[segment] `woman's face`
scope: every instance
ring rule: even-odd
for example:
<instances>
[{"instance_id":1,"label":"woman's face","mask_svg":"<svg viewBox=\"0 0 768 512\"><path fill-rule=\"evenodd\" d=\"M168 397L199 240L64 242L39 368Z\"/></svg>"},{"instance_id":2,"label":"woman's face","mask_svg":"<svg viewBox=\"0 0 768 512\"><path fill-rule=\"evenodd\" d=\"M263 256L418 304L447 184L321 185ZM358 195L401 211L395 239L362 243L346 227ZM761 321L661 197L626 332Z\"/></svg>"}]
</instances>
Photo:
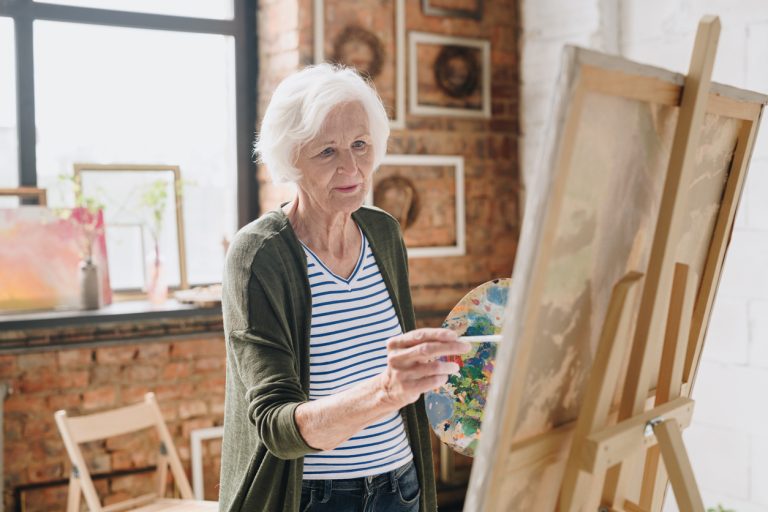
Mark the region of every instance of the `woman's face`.
<instances>
[{"instance_id":1,"label":"woman's face","mask_svg":"<svg viewBox=\"0 0 768 512\"><path fill-rule=\"evenodd\" d=\"M368 124L368 118L362 105L358 101L339 105L330 111L322 124L317 136L302 147L295 166L303 173L298 185L314 206L330 213L346 212L351 214L362 205L370 187L374 156L374 150Z\"/></svg>"}]
</instances>

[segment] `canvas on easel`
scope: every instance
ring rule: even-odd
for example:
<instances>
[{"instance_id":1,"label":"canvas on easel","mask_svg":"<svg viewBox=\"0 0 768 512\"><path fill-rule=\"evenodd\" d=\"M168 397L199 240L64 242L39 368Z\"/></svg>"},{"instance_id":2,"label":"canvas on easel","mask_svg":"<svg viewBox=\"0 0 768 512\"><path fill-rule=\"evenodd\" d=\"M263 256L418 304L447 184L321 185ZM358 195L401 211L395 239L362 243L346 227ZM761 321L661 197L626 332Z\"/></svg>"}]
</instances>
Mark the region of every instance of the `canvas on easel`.
<instances>
[{"instance_id":1,"label":"canvas on easel","mask_svg":"<svg viewBox=\"0 0 768 512\"><path fill-rule=\"evenodd\" d=\"M591 51L569 47L564 52L558 96L541 165L527 190L525 215L500 346L483 421L483 434L473 466L465 511L548 511L558 509L568 461L599 460L601 454L569 453L578 416L596 402L602 406L588 411L603 426L622 420L645 421L642 413L659 406L678 423L650 422L650 434L621 429L630 426L626 421L603 435L637 444L638 449L655 443L671 424L676 436L690 418L690 394L719 277L762 110L766 96L709 82L714 47L695 52L691 62L710 65L699 89L690 77ZM626 463L619 474L616 460L602 458L607 484L591 482L583 503L606 503L614 510L659 510L662 491L647 482L667 482L655 458L642 473L646 453L634 454L636 465ZM619 452L630 448L600 442L600 435L592 435L589 446ZM670 169L683 166L687 169L676 190L670 190ZM715 44L720 25L709 19L709 45ZM680 143L683 125L691 125L691 144ZM581 441L596 429L582 420ZM610 374L593 378L593 370ZM673 438L663 446L678 446Z\"/></svg>"}]
</instances>

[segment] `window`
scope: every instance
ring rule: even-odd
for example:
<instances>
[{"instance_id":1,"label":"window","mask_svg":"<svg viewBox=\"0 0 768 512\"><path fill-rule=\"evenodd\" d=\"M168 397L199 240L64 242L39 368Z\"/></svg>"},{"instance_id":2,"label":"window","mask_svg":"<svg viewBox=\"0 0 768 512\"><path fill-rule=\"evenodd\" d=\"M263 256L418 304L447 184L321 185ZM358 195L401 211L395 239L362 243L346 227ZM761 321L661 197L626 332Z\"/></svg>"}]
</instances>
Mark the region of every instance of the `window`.
<instances>
[{"instance_id":1,"label":"window","mask_svg":"<svg viewBox=\"0 0 768 512\"><path fill-rule=\"evenodd\" d=\"M187 275L190 285L220 282L223 263L225 239L258 215L257 186L250 150L255 122L255 2L168 0L55 0L43 3L24 0L0 3L0 92L0 187L36 186L48 189L48 204L53 207L73 205L72 189L60 175L72 175L74 163L107 164L153 164L178 165L181 170ZM14 72L19 72L22 95L16 99ZM115 283L121 282L119 267L109 269ZM31 107L21 109L17 124L17 102Z\"/></svg>"},{"instance_id":2,"label":"window","mask_svg":"<svg viewBox=\"0 0 768 512\"><path fill-rule=\"evenodd\" d=\"M6 17L0 17L0 76L4 77L0 89L0 188L15 188L18 184L18 151L16 117L16 104L14 50L14 35L13 20Z\"/></svg>"}]
</instances>

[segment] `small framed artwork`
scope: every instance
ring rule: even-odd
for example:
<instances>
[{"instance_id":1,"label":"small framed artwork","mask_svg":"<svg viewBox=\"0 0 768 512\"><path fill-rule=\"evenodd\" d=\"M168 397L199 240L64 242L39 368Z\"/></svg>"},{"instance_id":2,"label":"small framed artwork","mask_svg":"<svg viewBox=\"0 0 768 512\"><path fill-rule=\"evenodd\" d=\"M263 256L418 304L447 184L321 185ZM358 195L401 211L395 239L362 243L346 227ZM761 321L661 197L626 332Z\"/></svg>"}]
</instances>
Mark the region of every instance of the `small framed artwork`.
<instances>
[{"instance_id":1,"label":"small framed artwork","mask_svg":"<svg viewBox=\"0 0 768 512\"><path fill-rule=\"evenodd\" d=\"M405 129L405 0L367 0L368 8L350 8L350 2L342 0L314 0L314 58L316 63L327 61L353 67L363 76L372 81L388 112L392 129Z\"/></svg>"},{"instance_id":2,"label":"small framed artwork","mask_svg":"<svg viewBox=\"0 0 768 512\"><path fill-rule=\"evenodd\" d=\"M180 172L179 166L159 165L109 164L110 165L78 163L74 165L75 179L85 197L93 198L103 205L108 245L113 250L109 254L109 265L112 270L112 280L116 291L128 292L139 291L144 283L139 283L138 276L142 274L146 263L160 257L168 286L172 288L188 289ZM129 257L132 261L126 262Z\"/></svg>"},{"instance_id":3,"label":"small framed artwork","mask_svg":"<svg viewBox=\"0 0 768 512\"><path fill-rule=\"evenodd\" d=\"M464 158L459 156L425 155L387 155L373 177L372 189L367 202L390 213L399 220L410 258L425 257L460 256L465 254Z\"/></svg>"},{"instance_id":4,"label":"small framed artwork","mask_svg":"<svg viewBox=\"0 0 768 512\"><path fill-rule=\"evenodd\" d=\"M472 118L491 118L491 103L490 42L482 39L456 37L420 32L409 32L409 91L410 113L418 115L429 115L452 116Z\"/></svg>"},{"instance_id":5,"label":"small framed artwork","mask_svg":"<svg viewBox=\"0 0 768 512\"><path fill-rule=\"evenodd\" d=\"M24 199L33 199L38 206L46 206L47 202L47 196L46 189L31 187L20 187L18 188L0 188L0 207L16 207L22 205Z\"/></svg>"},{"instance_id":6,"label":"small framed artwork","mask_svg":"<svg viewBox=\"0 0 768 512\"><path fill-rule=\"evenodd\" d=\"M473 19L478 21L482 19L483 9L483 0L422 0L422 8L425 15L465 18Z\"/></svg>"}]
</instances>

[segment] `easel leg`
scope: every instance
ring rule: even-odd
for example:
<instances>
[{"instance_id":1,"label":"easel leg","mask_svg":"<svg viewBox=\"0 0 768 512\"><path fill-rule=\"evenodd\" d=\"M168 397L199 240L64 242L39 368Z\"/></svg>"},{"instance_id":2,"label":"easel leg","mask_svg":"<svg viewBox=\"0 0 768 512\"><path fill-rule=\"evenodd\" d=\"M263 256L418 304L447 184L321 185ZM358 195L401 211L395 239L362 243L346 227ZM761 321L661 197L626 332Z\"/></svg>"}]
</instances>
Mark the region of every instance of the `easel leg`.
<instances>
[{"instance_id":1,"label":"easel leg","mask_svg":"<svg viewBox=\"0 0 768 512\"><path fill-rule=\"evenodd\" d=\"M666 420L654 426L654 432L657 438L660 449L672 486L679 509L684 512L704 512L704 507L686 450L684 446L680 428L674 420Z\"/></svg>"},{"instance_id":2,"label":"easel leg","mask_svg":"<svg viewBox=\"0 0 768 512\"><path fill-rule=\"evenodd\" d=\"M454 466L454 455L452 449L443 443L440 443L440 478L444 483L449 484L455 483Z\"/></svg>"}]
</instances>

